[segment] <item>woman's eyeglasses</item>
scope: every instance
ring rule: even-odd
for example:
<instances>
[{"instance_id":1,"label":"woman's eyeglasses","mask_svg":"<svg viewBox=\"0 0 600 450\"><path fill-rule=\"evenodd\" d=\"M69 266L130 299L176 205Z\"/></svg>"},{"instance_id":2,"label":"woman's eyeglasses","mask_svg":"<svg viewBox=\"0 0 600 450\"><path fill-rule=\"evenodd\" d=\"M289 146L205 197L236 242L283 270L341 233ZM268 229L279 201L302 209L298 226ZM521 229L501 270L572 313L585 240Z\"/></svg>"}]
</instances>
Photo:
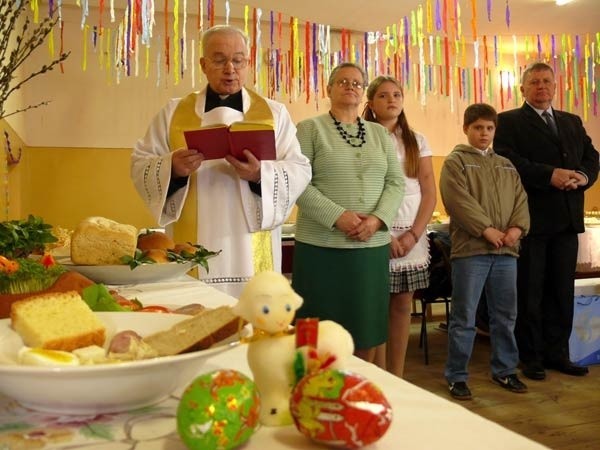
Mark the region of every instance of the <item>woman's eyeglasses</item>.
<instances>
[{"instance_id":1,"label":"woman's eyeglasses","mask_svg":"<svg viewBox=\"0 0 600 450\"><path fill-rule=\"evenodd\" d=\"M211 63L214 68L219 69L224 69L227 65L231 63L234 69L238 70L242 69L246 67L248 63L248 59L241 57L236 57L231 59L223 58L217 58L213 59L211 58L207 58Z\"/></svg>"},{"instance_id":2,"label":"woman's eyeglasses","mask_svg":"<svg viewBox=\"0 0 600 450\"><path fill-rule=\"evenodd\" d=\"M357 90L361 90L365 87L364 83L354 80L350 81L350 80L344 78L337 81L337 85L342 88L345 88L350 87L353 89Z\"/></svg>"}]
</instances>

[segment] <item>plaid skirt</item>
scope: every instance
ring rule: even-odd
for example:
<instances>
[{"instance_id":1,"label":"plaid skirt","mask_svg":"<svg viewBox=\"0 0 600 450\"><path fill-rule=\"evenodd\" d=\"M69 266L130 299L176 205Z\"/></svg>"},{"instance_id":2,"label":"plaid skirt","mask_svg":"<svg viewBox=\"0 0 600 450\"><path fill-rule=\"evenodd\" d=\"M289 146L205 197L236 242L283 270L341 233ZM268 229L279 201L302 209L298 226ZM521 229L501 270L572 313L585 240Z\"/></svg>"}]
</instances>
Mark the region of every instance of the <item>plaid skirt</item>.
<instances>
[{"instance_id":1,"label":"plaid skirt","mask_svg":"<svg viewBox=\"0 0 600 450\"><path fill-rule=\"evenodd\" d=\"M418 269L413 269L397 272L390 272L390 293L413 292L419 289L423 289L429 287L429 267Z\"/></svg>"}]
</instances>

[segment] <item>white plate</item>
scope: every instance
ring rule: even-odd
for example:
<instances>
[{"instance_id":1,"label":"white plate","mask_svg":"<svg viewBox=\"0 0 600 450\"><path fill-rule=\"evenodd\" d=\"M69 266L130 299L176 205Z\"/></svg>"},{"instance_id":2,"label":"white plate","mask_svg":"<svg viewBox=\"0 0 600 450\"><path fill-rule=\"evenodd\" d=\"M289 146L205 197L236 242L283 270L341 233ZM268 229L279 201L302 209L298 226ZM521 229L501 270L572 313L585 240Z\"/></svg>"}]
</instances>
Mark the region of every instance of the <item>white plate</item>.
<instances>
[{"instance_id":1,"label":"white plate","mask_svg":"<svg viewBox=\"0 0 600 450\"><path fill-rule=\"evenodd\" d=\"M239 344L239 336L235 335L205 350L178 355L128 362L78 366L49 367L17 365L17 353L24 346L20 336L11 329L9 319L2 319L0 323L0 392L17 400L23 405L32 409L63 414L95 414L130 410L154 404L165 398L177 388L186 386L200 373L205 360L209 357ZM174 324L190 317L186 315L140 312L103 312L97 314L107 327L107 344L116 332L131 329L144 336L169 328Z\"/></svg>"},{"instance_id":2,"label":"white plate","mask_svg":"<svg viewBox=\"0 0 600 450\"><path fill-rule=\"evenodd\" d=\"M67 269L78 272L96 282L114 285L136 284L143 283L150 283L180 278L196 265L196 263L190 262L181 263L173 262L169 263L143 264L137 267L132 270L128 265L74 265L69 260L59 261L58 262L64 265Z\"/></svg>"}]
</instances>

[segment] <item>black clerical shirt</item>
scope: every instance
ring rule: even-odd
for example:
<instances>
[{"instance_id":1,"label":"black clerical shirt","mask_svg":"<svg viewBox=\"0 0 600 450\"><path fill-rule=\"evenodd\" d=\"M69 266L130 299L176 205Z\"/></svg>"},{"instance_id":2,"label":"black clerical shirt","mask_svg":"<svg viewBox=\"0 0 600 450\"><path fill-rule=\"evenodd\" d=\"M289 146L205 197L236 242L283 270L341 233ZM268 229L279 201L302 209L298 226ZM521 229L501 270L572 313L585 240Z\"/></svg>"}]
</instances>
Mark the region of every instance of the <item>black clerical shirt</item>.
<instances>
[{"instance_id":1,"label":"black clerical shirt","mask_svg":"<svg viewBox=\"0 0 600 450\"><path fill-rule=\"evenodd\" d=\"M206 94L205 113L217 107L222 106L228 107L239 111L243 112L242 91L223 97L218 94L208 86Z\"/></svg>"}]
</instances>

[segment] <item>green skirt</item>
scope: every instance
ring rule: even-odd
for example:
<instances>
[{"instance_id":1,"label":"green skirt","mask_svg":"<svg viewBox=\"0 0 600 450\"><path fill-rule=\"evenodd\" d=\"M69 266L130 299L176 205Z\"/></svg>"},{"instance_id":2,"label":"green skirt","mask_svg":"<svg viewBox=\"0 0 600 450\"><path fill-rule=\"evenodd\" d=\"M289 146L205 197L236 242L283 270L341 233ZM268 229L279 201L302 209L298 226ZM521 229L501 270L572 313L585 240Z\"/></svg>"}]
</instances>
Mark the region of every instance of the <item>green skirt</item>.
<instances>
[{"instance_id":1,"label":"green skirt","mask_svg":"<svg viewBox=\"0 0 600 450\"><path fill-rule=\"evenodd\" d=\"M296 317L316 317L322 320L332 320L340 324L349 331L353 338L356 349L367 349L386 342L388 333L389 281L389 245L372 248L348 249L326 248L295 242L292 282L293 289L305 300L302 306L296 313Z\"/></svg>"}]
</instances>

